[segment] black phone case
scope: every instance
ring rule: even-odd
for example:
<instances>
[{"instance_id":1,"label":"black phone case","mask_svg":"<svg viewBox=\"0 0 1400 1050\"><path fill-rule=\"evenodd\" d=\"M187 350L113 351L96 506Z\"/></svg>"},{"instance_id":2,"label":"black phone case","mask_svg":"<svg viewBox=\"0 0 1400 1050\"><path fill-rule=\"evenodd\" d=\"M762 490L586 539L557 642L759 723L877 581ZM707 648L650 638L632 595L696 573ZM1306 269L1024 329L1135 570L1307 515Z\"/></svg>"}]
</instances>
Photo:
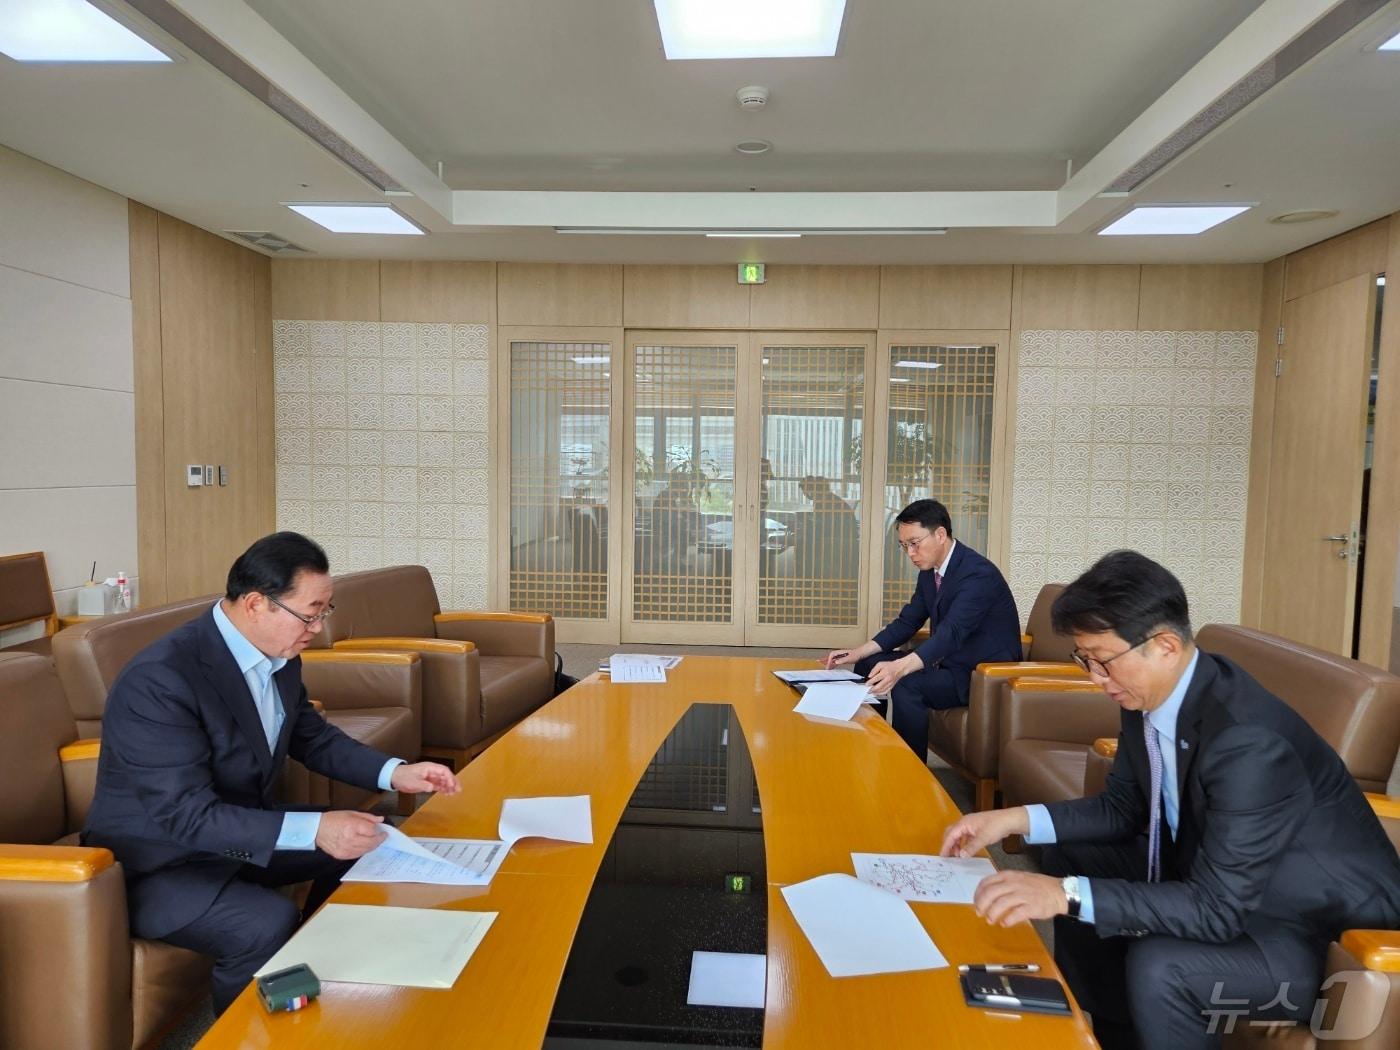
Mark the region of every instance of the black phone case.
<instances>
[{"instance_id":1,"label":"black phone case","mask_svg":"<svg viewBox=\"0 0 1400 1050\"><path fill-rule=\"evenodd\" d=\"M1054 979L1020 975L974 973L960 975L960 982L966 1004L974 1007L1012 1012L1026 1012L1068 1016L1072 1013L1062 985ZM980 996L989 992L1000 995L1011 994L1022 1001L1016 1006L987 1002Z\"/></svg>"}]
</instances>

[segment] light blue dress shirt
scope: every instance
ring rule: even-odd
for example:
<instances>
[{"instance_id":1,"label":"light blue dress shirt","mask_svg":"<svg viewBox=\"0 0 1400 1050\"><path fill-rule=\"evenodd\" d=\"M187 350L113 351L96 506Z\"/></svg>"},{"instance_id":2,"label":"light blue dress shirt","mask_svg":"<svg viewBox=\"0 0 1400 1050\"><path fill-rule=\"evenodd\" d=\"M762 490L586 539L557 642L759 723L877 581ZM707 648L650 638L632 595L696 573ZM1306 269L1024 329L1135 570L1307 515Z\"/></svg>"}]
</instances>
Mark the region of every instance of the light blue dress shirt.
<instances>
[{"instance_id":1,"label":"light blue dress shirt","mask_svg":"<svg viewBox=\"0 0 1400 1050\"><path fill-rule=\"evenodd\" d=\"M213 614L215 624L243 676L263 727L270 752L274 752L285 717L285 711L273 677L288 661L284 658L269 658L243 636L227 616L220 601L215 604ZM316 812L287 812L274 849L295 850L314 850L321 814ZM386 762L379 775L378 785L381 790L390 790L393 770L404 760L392 757Z\"/></svg>"},{"instance_id":2,"label":"light blue dress shirt","mask_svg":"<svg viewBox=\"0 0 1400 1050\"><path fill-rule=\"evenodd\" d=\"M1177 723L1179 714L1199 659L1199 650L1195 650L1186 669L1164 703L1146 715L1147 719L1158 735L1163 764L1162 801L1165 816L1173 838L1177 835L1179 815L1179 798L1177 780ZM1029 830L1024 840L1029 844L1055 843L1056 834L1046 806L1034 804L1027 806ZM1079 919L1093 924L1094 914L1090 879L1080 876L1079 881L1081 903Z\"/></svg>"}]
</instances>

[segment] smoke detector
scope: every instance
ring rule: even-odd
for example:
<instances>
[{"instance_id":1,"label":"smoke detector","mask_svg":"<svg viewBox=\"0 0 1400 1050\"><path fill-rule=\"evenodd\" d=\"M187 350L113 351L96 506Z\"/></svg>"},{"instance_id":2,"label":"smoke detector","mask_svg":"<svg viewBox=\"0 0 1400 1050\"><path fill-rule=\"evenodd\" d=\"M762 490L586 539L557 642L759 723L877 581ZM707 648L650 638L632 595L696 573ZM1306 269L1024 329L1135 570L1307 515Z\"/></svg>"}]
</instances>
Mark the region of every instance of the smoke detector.
<instances>
[{"instance_id":1,"label":"smoke detector","mask_svg":"<svg viewBox=\"0 0 1400 1050\"><path fill-rule=\"evenodd\" d=\"M769 90L762 86L747 86L739 89L736 93L736 98L740 107L747 111L756 111L762 109L767 103L769 99Z\"/></svg>"}]
</instances>

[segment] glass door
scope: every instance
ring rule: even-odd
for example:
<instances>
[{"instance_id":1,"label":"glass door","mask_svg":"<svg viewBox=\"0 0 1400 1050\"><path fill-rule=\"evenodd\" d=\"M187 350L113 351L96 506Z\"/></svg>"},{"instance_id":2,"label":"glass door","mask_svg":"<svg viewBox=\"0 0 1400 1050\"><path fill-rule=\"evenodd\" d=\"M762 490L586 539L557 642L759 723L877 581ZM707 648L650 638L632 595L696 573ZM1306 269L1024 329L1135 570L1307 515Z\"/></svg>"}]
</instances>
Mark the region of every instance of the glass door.
<instances>
[{"instance_id":1,"label":"glass door","mask_svg":"<svg viewBox=\"0 0 1400 1050\"><path fill-rule=\"evenodd\" d=\"M623 641L743 645L743 621L736 576L745 565L750 534L735 524L746 519L747 448L738 423L748 409L748 391L738 382L740 363L749 348L746 334L690 332L682 333L630 332L627 337L626 447L632 452L625 506L631 555L624 590Z\"/></svg>"},{"instance_id":2,"label":"glass door","mask_svg":"<svg viewBox=\"0 0 1400 1050\"><path fill-rule=\"evenodd\" d=\"M809 333L755 333L756 361L751 363L759 392L756 485L746 526L752 545L747 602L746 643L766 645L839 646L861 639L869 592L863 548L872 532L864 523L870 466L864 424L869 415L867 374L874 372L873 335Z\"/></svg>"}]
</instances>

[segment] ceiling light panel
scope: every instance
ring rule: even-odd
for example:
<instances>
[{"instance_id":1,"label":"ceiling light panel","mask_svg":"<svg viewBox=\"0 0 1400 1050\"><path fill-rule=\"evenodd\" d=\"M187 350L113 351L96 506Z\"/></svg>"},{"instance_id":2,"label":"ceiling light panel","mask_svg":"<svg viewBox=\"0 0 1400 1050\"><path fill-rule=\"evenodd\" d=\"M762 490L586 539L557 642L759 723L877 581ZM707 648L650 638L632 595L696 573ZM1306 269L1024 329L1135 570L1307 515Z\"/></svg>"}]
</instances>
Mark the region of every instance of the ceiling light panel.
<instances>
[{"instance_id":1,"label":"ceiling light panel","mask_svg":"<svg viewBox=\"0 0 1400 1050\"><path fill-rule=\"evenodd\" d=\"M425 232L392 208L384 205L310 204L284 204L291 210L335 233L375 234L382 235L421 235Z\"/></svg>"},{"instance_id":2,"label":"ceiling light panel","mask_svg":"<svg viewBox=\"0 0 1400 1050\"><path fill-rule=\"evenodd\" d=\"M666 57L671 60L794 57L830 57L836 54L846 0L766 0L757 4L751 0L653 0Z\"/></svg>"},{"instance_id":3,"label":"ceiling light panel","mask_svg":"<svg viewBox=\"0 0 1400 1050\"><path fill-rule=\"evenodd\" d=\"M1250 209L1251 205L1232 205L1228 206L1153 206L1137 207L1110 225L1099 231L1099 235L1195 235L1220 224Z\"/></svg>"},{"instance_id":4,"label":"ceiling light panel","mask_svg":"<svg viewBox=\"0 0 1400 1050\"><path fill-rule=\"evenodd\" d=\"M0 0L0 51L19 62L126 63L170 62L171 58L104 12L83 0Z\"/></svg>"},{"instance_id":5,"label":"ceiling light panel","mask_svg":"<svg viewBox=\"0 0 1400 1050\"><path fill-rule=\"evenodd\" d=\"M1379 46L1378 50L1383 51L1400 52L1400 33L1397 33Z\"/></svg>"}]
</instances>

